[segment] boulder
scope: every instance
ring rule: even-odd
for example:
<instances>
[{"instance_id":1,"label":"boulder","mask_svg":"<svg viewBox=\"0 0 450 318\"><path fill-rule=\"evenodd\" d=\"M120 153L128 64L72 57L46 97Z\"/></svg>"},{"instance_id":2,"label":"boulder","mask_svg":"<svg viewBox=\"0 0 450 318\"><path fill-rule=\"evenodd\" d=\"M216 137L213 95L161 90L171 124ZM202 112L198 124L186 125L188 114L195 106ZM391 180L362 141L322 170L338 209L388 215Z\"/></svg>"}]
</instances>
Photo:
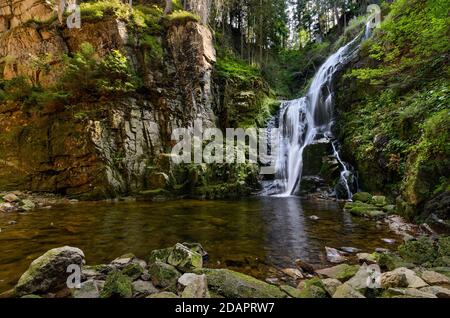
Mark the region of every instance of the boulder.
<instances>
[{"instance_id":1,"label":"boulder","mask_svg":"<svg viewBox=\"0 0 450 318\"><path fill-rule=\"evenodd\" d=\"M373 204L377 206L378 207L382 207L387 205L388 204L385 196L373 196L371 202Z\"/></svg>"},{"instance_id":2,"label":"boulder","mask_svg":"<svg viewBox=\"0 0 450 318\"><path fill-rule=\"evenodd\" d=\"M80 288L77 288L73 289L72 294L73 298L99 298L100 296L100 290L102 286L95 280L91 279L84 282L82 282Z\"/></svg>"},{"instance_id":3,"label":"boulder","mask_svg":"<svg viewBox=\"0 0 450 318\"><path fill-rule=\"evenodd\" d=\"M364 293L366 289L370 287L369 285L370 281L370 273L369 269L366 264L363 264L355 275L344 284L346 284L354 289L363 293ZM378 282L374 281L376 282L371 282L375 284Z\"/></svg>"},{"instance_id":4,"label":"boulder","mask_svg":"<svg viewBox=\"0 0 450 318\"><path fill-rule=\"evenodd\" d=\"M446 276L442 274L438 273L434 271L423 271L420 276L427 283L431 285L450 285L450 279Z\"/></svg>"},{"instance_id":5,"label":"boulder","mask_svg":"<svg viewBox=\"0 0 450 318\"><path fill-rule=\"evenodd\" d=\"M106 279L105 284L100 294L100 298L131 298L133 294L132 283L131 279L127 276L118 271L114 271L107 275Z\"/></svg>"},{"instance_id":6,"label":"boulder","mask_svg":"<svg viewBox=\"0 0 450 318\"><path fill-rule=\"evenodd\" d=\"M374 254L364 253L358 253L357 256L358 260L360 263L375 264L377 263L378 255L379 254L373 253Z\"/></svg>"},{"instance_id":7,"label":"boulder","mask_svg":"<svg viewBox=\"0 0 450 318\"><path fill-rule=\"evenodd\" d=\"M3 196L3 200L6 202L11 203L19 202L20 200L20 199L17 195L13 193L8 193L10 194L7 194Z\"/></svg>"},{"instance_id":8,"label":"boulder","mask_svg":"<svg viewBox=\"0 0 450 318\"><path fill-rule=\"evenodd\" d=\"M280 288L283 291L290 297L295 298L301 298L301 294L300 290L297 289L291 286L287 285L281 285Z\"/></svg>"},{"instance_id":9,"label":"boulder","mask_svg":"<svg viewBox=\"0 0 450 318\"><path fill-rule=\"evenodd\" d=\"M355 216L359 216L363 217L374 218L374 219L381 218L386 216L387 215L378 208L378 207L371 204L370 204L357 201L355 202L347 202L344 207L344 210L350 213Z\"/></svg>"},{"instance_id":10,"label":"boulder","mask_svg":"<svg viewBox=\"0 0 450 318\"><path fill-rule=\"evenodd\" d=\"M133 281L137 279L144 273L144 269L140 264L136 263L129 263L122 271L123 274L131 278L132 282Z\"/></svg>"},{"instance_id":11,"label":"boulder","mask_svg":"<svg viewBox=\"0 0 450 318\"><path fill-rule=\"evenodd\" d=\"M312 265L305 261L300 259L296 259L295 262L296 266L305 272L310 273L314 273L314 267Z\"/></svg>"},{"instance_id":12,"label":"boulder","mask_svg":"<svg viewBox=\"0 0 450 318\"><path fill-rule=\"evenodd\" d=\"M324 277L336 279L342 282L346 281L352 277L358 272L360 266L356 265L340 264L332 267L319 270L315 271L320 275Z\"/></svg>"},{"instance_id":13,"label":"boulder","mask_svg":"<svg viewBox=\"0 0 450 318\"><path fill-rule=\"evenodd\" d=\"M422 292L424 292L428 294L432 294L439 298L450 298L450 289L439 286L427 286L429 287L425 287L418 289Z\"/></svg>"},{"instance_id":14,"label":"boulder","mask_svg":"<svg viewBox=\"0 0 450 318\"><path fill-rule=\"evenodd\" d=\"M336 290L332 297L335 298L366 298L362 294L354 289L349 285L346 283L344 283L336 288Z\"/></svg>"},{"instance_id":15,"label":"boulder","mask_svg":"<svg viewBox=\"0 0 450 318\"><path fill-rule=\"evenodd\" d=\"M326 292L328 293L328 295L332 297L335 293L337 288L338 287L342 284L339 280L332 278L325 278L327 279L322 279L322 283Z\"/></svg>"},{"instance_id":16,"label":"boulder","mask_svg":"<svg viewBox=\"0 0 450 318\"><path fill-rule=\"evenodd\" d=\"M229 298L283 298L287 295L277 287L244 274L225 269L200 269L195 271L198 274L205 274L207 278L209 289L216 294Z\"/></svg>"},{"instance_id":17,"label":"boulder","mask_svg":"<svg viewBox=\"0 0 450 318\"><path fill-rule=\"evenodd\" d=\"M282 269L282 272L288 276L294 279L299 279L303 278L303 275L300 270L293 268L284 268L286 269Z\"/></svg>"},{"instance_id":18,"label":"boulder","mask_svg":"<svg viewBox=\"0 0 450 318\"><path fill-rule=\"evenodd\" d=\"M391 287L408 287L408 281L405 274L403 273L390 272L386 272L386 273L381 274L381 280L380 278L381 284L381 288L386 289L387 289Z\"/></svg>"},{"instance_id":19,"label":"boulder","mask_svg":"<svg viewBox=\"0 0 450 318\"><path fill-rule=\"evenodd\" d=\"M208 285L206 275L199 275L191 273L185 273L178 279L179 289L182 298L210 298L208 289Z\"/></svg>"},{"instance_id":20,"label":"boulder","mask_svg":"<svg viewBox=\"0 0 450 318\"><path fill-rule=\"evenodd\" d=\"M15 291L18 297L29 294L42 294L61 290L67 286L67 280L71 273L67 273L67 269L69 265L77 265L81 267L84 262L85 255L80 249L67 246L66 246L50 250L32 262L28 269L20 278L15 288Z\"/></svg>"},{"instance_id":21,"label":"boulder","mask_svg":"<svg viewBox=\"0 0 450 318\"><path fill-rule=\"evenodd\" d=\"M341 263L347 261L347 259L342 252L341 252L334 248L326 247L325 246L327 260L332 263Z\"/></svg>"},{"instance_id":22,"label":"boulder","mask_svg":"<svg viewBox=\"0 0 450 318\"><path fill-rule=\"evenodd\" d=\"M352 198L353 201L359 201L365 203L370 203L372 199L372 195L370 193L364 192L358 192L354 194Z\"/></svg>"},{"instance_id":23,"label":"boulder","mask_svg":"<svg viewBox=\"0 0 450 318\"><path fill-rule=\"evenodd\" d=\"M152 294L160 292L153 286L152 282L141 280L137 280L132 283L133 296L131 297L136 298L144 298Z\"/></svg>"},{"instance_id":24,"label":"boulder","mask_svg":"<svg viewBox=\"0 0 450 318\"><path fill-rule=\"evenodd\" d=\"M181 244L177 243L173 249L168 256L167 263L171 265L184 272L187 272L196 269L202 268L203 262L202 255L196 252Z\"/></svg>"},{"instance_id":25,"label":"boulder","mask_svg":"<svg viewBox=\"0 0 450 318\"><path fill-rule=\"evenodd\" d=\"M159 287L176 292L177 282L181 275L180 273L174 266L157 261L150 265L149 269L149 273L151 277L152 283L157 287Z\"/></svg>"},{"instance_id":26,"label":"boulder","mask_svg":"<svg viewBox=\"0 0 450 318\"><path fill-rule=\"evenodd\" d=\"M167 260L173 249L174 248L167 248L163 249L153 250L150 254L147 260L149 264L151 264L157 261L165 263L167 263Z\"/></svg>"},{"instance_id":27,"label":"boulder","mask_svg":"<svg viewBox=\"0 0 450 318\"><path fill-rule=\"evenodd\" d=\"M409 269L404 267L400 267L392 271L393 276L394 275L399 274L403 274L407 277L406 278L408 284L407 287L410 288L419 288L428 286L428 284L424 281L418 276L417 276L415 272Z\"/></svg>"}]
</instances>

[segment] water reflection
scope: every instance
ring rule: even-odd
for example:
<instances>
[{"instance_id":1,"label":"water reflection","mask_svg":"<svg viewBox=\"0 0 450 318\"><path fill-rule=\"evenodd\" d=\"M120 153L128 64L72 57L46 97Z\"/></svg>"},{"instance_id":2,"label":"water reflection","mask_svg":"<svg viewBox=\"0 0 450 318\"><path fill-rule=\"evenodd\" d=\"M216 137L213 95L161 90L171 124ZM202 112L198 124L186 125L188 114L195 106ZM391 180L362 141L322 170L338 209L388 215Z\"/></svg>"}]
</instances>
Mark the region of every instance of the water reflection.
<instances>
[{"instance_id":1,"label":"water reflection","mask_svg":"<svg viewBox=\"0 0 450 318\"><path fill-rule=\"evenodd\" d=\"M154 203L82 203L45 210L37 210L23 215L11 214L0 214L0 248L0 291L11 288L31 261L49 249L65 245L80 247L85 253L88 265L108 262L120 255L131 252L144 259L151 250L172 245L177 242L190 241L201 242L210 254L209 267L227 267L245 272L261 278L266 277L268 268L293 266L295 258L301 258L315 264L325 264L324 247L354 246L370 252L377 247L389 247L379 239L385 237L397 238L384 227L377 227L376 222L353 218L348 214L343 212L335 202L325 201L303 201L295 197L282 198L262 197L241 201L202 201L188 200ZM12 220L18 221L14 226L7 223ZM320 220L311 220L312 215L318 216Z\"/></svg>"}]
</instances>

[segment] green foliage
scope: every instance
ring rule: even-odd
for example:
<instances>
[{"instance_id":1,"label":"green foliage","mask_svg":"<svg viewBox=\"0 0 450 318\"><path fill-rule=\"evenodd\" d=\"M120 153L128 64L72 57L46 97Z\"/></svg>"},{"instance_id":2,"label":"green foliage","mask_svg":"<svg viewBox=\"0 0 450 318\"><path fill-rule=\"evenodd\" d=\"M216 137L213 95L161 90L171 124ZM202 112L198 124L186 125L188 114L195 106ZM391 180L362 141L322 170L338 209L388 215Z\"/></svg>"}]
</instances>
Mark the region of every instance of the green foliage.
<instances>
[{"instance_id":1,"label":"green foliage","mask_svg":"<svg viewBox=\"0 0 450 318\"><path fill-rule=\"evenodd\" d=\"M417 264L423 264L428 262L432 262L436 259L438 255L437 250L433 243L431 239L427 237L421 237L421 238L404 242L403 244L399 246L398 251L401 257L405 260L412 263Z\"/></svg>"},{"instance_id":2,"label":"green foliage","mask_svg":"<svg viewBox=\"0 0 450 318\"><path fill-rule=\"evenodd\" d=\"M130 278L118 271L114 271L107 275L104 287L101 292L100 297L103 298L130 298L132 295L132 282Z\"/></svg>"},{"instance_id":3,"label":"green foliage","mask_svg":"<svg viewBox=\"0 0 450 318\"><path fill-rule=\"evenodd\" d=\"M260 71L255 67L248 64L244 61L230 55L228 55L222 58L218 58L216 65L216 70L219 76L226 78L237 79L248 83L256 79L260 79L261 75Z\"/></svg>"},{"instance_id":4,"label":"green foliage","mask_svg":"<svg viewBox=\"0 0 450 318\"><path fill-rule=\"evenodd\" d=\"M162 59L164 53L163 49L161 45L155 37L151 35L145 34L141 39L141 46L148 50L151 57L158 59Z\"/></svg>"},{"instance_id":5,"label":"green foliage","mask_svg":"<svg viewBox=\"0 0 450 318\"><path fill-rule=\"evenodd\" d=\"M94 2L86 2L80 3L80 11L82 19L88 21L99 21L103 19L108 16L115 17L126 20L128 20L130 16L131 11L129 5L119 0L101 0Z\"/></svg>"},{"instance_id":6,"label":"green foliage","mask_svg":"<svg viewBox=\"0 0 450 318\"><path fill-rule=\"evenodd\" d=\"M126 57L119 50L114 50L102 59L98 58L93 47L90 43L83 43L80 47L80 51L72 57L65 56L65 72L62 78L61 85L65 91L70 93L71 98L79 100L80 99L98 98L104 96L117 96L125 93L129 93L137 89L139 84L137 79Z\"/></svg>"},{"instance_id":7,"label":"green foliage","mask_svg":"<svg viewBox=\"0 0 450 318\"><path fill-rule=\"evenodd\" d=\"M32 86L25 76L21 76L8 80L0 79L0 101L7 101L22 102L26 101L32 92Z\"/></svg>"},{"instance_id":8,"label":"green foliage","mask_svg":"<svg viewBox=\"0 0 450 318\"><path fill-rule=\"evenodd\" d=\"M187 11L181 10L177 10L165 16L164 17L164 22L167 27L179 25L183 25L189 22L199 22L200 20L201 19L197 15Z\"/></svg>"}]
</instances>

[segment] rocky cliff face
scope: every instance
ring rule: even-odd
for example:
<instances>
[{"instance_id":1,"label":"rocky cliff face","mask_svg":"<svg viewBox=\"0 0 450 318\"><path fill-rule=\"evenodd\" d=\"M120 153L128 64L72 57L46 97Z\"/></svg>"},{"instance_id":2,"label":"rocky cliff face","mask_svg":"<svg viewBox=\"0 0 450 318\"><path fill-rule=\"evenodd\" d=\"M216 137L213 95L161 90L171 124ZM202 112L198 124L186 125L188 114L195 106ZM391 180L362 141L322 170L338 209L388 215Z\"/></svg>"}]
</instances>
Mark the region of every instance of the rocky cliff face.
<instances>
[{"instance_id":1,"label":"rocky cliff face","mask_svg":"<svg viewBox=\"0 0 450 318\"><path fill-rule=\"evenodd\" d=\"M82 22L82 29L70 29L60 26L58 22L41 24L33 20L47 21L53 17L53 10L47 1L39 0L11 0L0 7L0 45L1 69L4 79L26 76L32 79L36 77L36 71L30 66L36 57L45 56L49 58L47 71L39 74L39 83L45 87L58 81L62 68L61 55L77 52L83 42L90 42L100 58L115 49L124 53L132 63L133 67L143 75L146 91L132 97L111 101L98 101L53 108L24 107L19 103L8 102L0 104L0 189L24 189L36 191L47 191L82 197L103 197L164 186L171 162L167 153L171 146L170 133L177 127L192 127L194 119L202 119L207 126L214 126L216 119L212 110L211 73L216 59L211 32L208 28L194 21L176 24L166 28L158 40L163 50L163 56L160 62L152 64L144 59L136 43L139 39L124 21L114 18ZM89 115L78 116L80 112Z\"/></svg>"}]
</instances>

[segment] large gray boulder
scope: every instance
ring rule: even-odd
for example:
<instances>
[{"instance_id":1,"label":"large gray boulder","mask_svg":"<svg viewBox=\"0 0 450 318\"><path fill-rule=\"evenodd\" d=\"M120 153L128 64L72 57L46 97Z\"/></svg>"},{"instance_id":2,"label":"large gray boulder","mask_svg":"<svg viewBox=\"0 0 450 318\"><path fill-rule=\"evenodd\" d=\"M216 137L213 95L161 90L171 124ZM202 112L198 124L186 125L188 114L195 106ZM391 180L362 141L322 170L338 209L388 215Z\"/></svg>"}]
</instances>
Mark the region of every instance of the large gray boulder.
<instances>
[{"instance_id":1,"label":"large gray boulder","mask_svg":"<svg viewBox=\"0 0 450 318\"><path fill-rule=\"evenodd\" d=\"M206 275L199 275L191 273L185 273L178 279L178 283L182 298L211 298L208 290L208 285Z\"/></svg>"},{"instance_id":2,"label":"large gray boulder","mask_svg":"<svg viewBox=\"0 0 450 318\"><path fill-rule=\"evenodd\" d=\"M32 262L27 271L20 278L15 288L16 295L21 296L29 294L43 294L60 290L67 287L67 279L72 273L68 273L67 269L69 265L77 265L81 267L84 262L85 257L83 252L79 249L74 247L65 246L50 250Z\"/></svg>"}]
</instances>

